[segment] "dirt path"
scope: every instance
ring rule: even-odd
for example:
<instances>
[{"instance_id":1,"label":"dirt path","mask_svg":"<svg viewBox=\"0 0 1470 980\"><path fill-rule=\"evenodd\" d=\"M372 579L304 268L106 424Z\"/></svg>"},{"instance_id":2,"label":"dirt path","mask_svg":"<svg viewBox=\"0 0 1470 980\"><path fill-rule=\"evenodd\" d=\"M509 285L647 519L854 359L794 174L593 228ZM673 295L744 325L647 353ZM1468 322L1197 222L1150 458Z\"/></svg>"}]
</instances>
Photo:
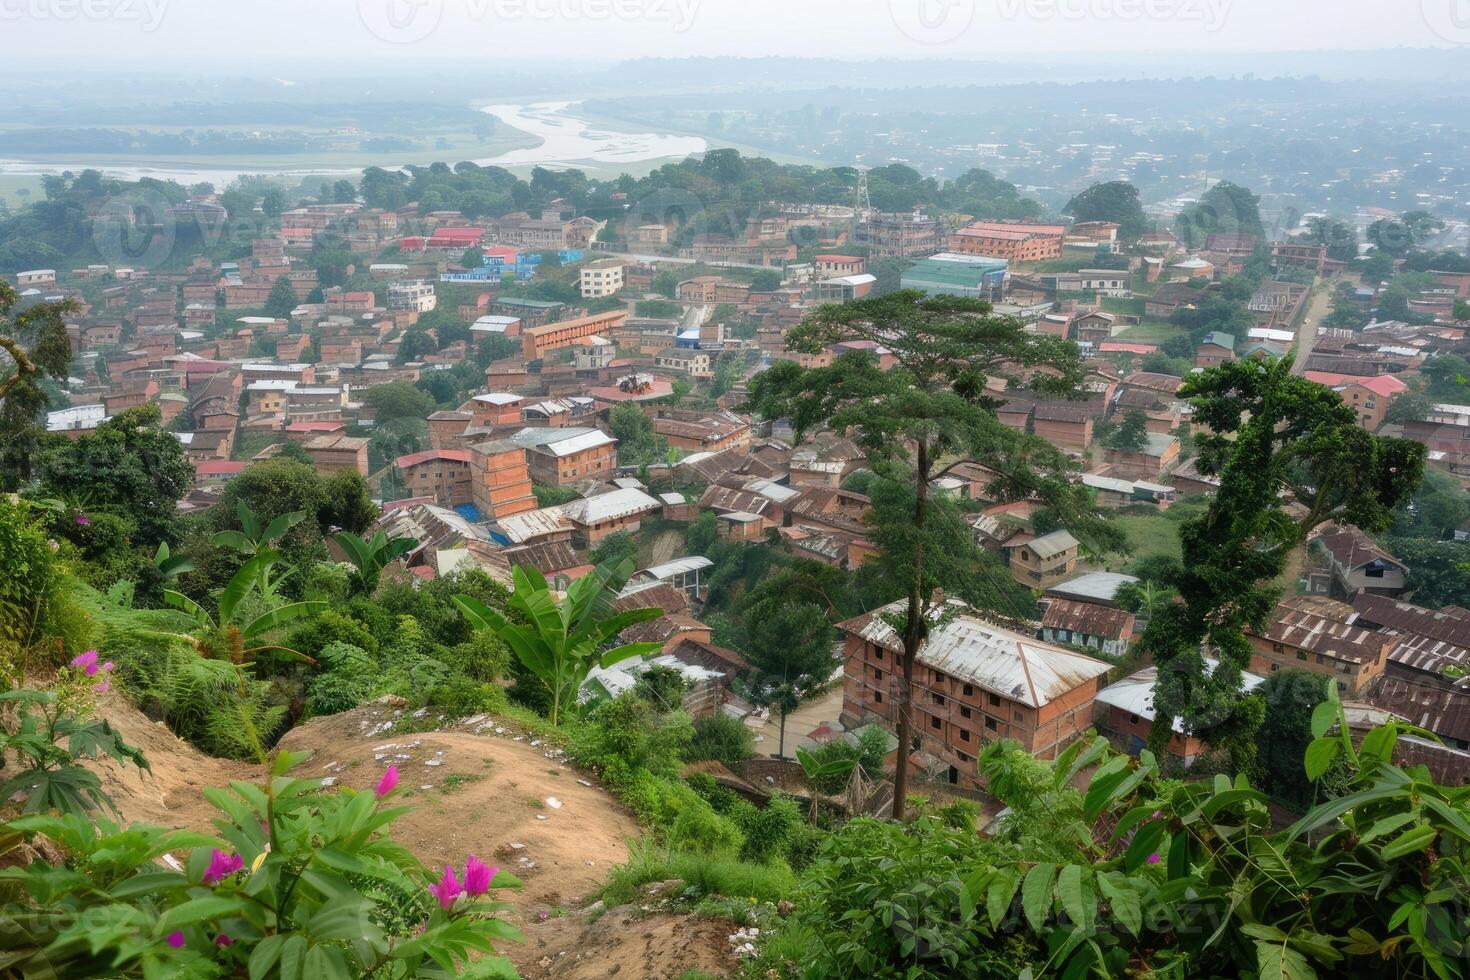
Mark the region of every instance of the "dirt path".
<instances>
[{"instance_id":1,"label":"dirt path","mask_svg":"<svg viewBox=\"0 0 1470 980\"><path fill-rule=\"evenodd\" d=\"M1313 293L1307 311L1298 330L1292 374L1302 375L1306 369L1305 365L1312 352L1321 323L1331 311L1332 287L1329 280L1314 280Z\"/></svg>"},{"instance_id":2,"label":"dirt path","mask_svg":"<svg viewBox=\"0 0 1470 980\"><path fill-rule=\"evenodd\" d=\"M563 761L561 752L503 724L481 717L436 732L390 735L385 730L413 716L392 706L375 705L311 721L287 734L281 747L313 754L296 774L358 789L372 788L390 763L400 770L399 799L414 809L394 823L392 836L428 865L460 864L471 853L518 876L525 887L500 897L516 906L506 917L526 935L526 942L500 947L525 977L540 980L577 980L606 977L674 980L693 968L718 977L734 971L728 938L735 928L729 922L634 906L611 910L594 921L584 910L614 865L628 861L628 843L641 835L633 816L593 780ZM100 710L131 744L141 747L152 769L150 774L104 761L94 766L121 811L123 820L211 832L217 811L203 798L202 789L236 780L260 781L266 775L260 766L205 756L114 694L104 697Z\"/></svg>"}]
</instances>

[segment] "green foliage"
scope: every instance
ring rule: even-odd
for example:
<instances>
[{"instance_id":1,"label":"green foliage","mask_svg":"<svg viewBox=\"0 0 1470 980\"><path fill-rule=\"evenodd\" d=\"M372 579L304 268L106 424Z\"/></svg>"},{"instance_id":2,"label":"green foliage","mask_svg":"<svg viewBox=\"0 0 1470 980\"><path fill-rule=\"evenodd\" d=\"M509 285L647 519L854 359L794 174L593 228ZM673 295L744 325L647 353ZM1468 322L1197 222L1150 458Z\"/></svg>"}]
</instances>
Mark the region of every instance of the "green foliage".
<instances>
[{"instance_id":1,"label":"green foliage","mask_svg":"<svg viewBox=\"0 0 1470 980\"><path fill-rule=\"evenodd\" d=\"M713 858L677 852L665 847L644 844L631 847L629 862L615 868L598 896L609 908L635 901L643 886L651 882L678 880L683 882L688 897L721 895L753 898L758 901L775 902L790 897L795 889L795 881L789 869L779 864L765 865L755 864L728 857Z\"/></svg>"},{"instance_id":2,"label":"green foliage","mask_svg":"<svg viewBox=\"0 0 1470 980\"><path fill-rule=\"evenodd\" d=\"M90 688L102 682L93 682L80 668L70 667L62 670L53 690L22 688L0 692L0 703L7 705L6 720L0 728L0 749L15 772L0 784L0 799L20 802L21 811L28 814L56 812L84 819L102 807L117 812L95 772L77 763L84 759L106 758L146 770L150 769L140 750L124 742L120 734L105 720L91 720L92 702Z\"/></svg>"},{"instance_id":3,"label":"green foliage","mask_svg":"<svg viewBox=\"0 0 1470 980\"><path fill-rule=\"evenodd\" d=\"M135 543L151 551L172 534L176 503L193 487L193 468L177 438L162 426L159 406L150 404L127 409L76 439L48 439L35 461L36 475L46 495L85 504L85 509L115 514L136 524Z\"/></svg>"},{"instance_id":4,"label":"green foliage","mask_svg":"<svg viewBox=\"0 0 1470 980\"><path fill-rule=\"evenodd\" d=\"M300 304L295 290L289 277L282 275L275 283L266 301L265 308L266 315L279 319L289 319L293 310Z\"/></svg>"},{"instance_id":5,"label":"green foliage","mask_svg":"<svg viewBox=\"0 0 1470 980\"><path fill-rule=\"evenodd\" d=\"M1140 645L1162 667L1155 699L1158 713L1149 740L1158 752L1172 735L1171 720L1180 717L1200 738L1229 751L1234 772L1252 773L1256 744L1253 732L1263 710L1259 698L1240 695L1241 675L1252 653L1243 629L1261 626L1277 600L1269 583L1284 571L1288 557L1311 530L1328 521L1348 522L1371 532L1386 529L1396 508L1416 490L1424 469L1425 447L1411 441L1373 436L1358 427L1354 413L1334 391L1291 374L1291 357L1270 365L1240 360L1191 376L1180 393L1195 405L1194 422L1209 432L1198 439L1200 470L1220 476L1221 486L1205 514L1187 519L1179 528L1184 560L1175 584L1181 600L1155 611ZM1202 647L1212 647L1218 666L1206 667ZM1294 501L1306 515L1297 521L1285 508Z\"/></svg>"},{"instance_id":6,"label":"green foliage","mask_svg":"<svg viewBox=\"0 0 1470 980\"><path fill-rule=\"evenodd\" d=\"M717 710L712 714L696 718L693 723L693 737L686 751L685 758L692 762L711 760L734 766L753 757L755 753L754 739L752 733L740 720Z\"/></svg>"},{"instance_id":7,"label":"green foliage","mask_svg":"<svg viewBox=\"0 0 1470 980\"><path fill-rule=\"evenodd\" d=\"M1410 566L1406 584L1409 597L1417 604L1433 608L1449 605L1463 605L1470 594L1470 548L1463 542L1401 538L1391 538L1388 543L1389 551Z\"/></svg>"},{"instance_id":8,"label":"green foliage","mask_svg":"<svg viewBox=\"0 0 1470 980\"><path fill-rule=\"evenodd\" d=\"M386 566L418 546L417 539L402 537L390 538L380 530L367 541L351 532L340 532L333 538L346 554L355 569L350 581L353 593L360 595L370 595L376 591L382 573Z\"/></svg>"},{"instance_id":9,"label":"green foliage","mask_svg":"<svg viewBox=\"0 0 1470 980\"><path fill-rule=\"evenodd\" d=\"M634 466L663 462L669 448L665 439L654 432L651 419L634 403L621 403L613 408L608 415L609 431L618 441L619 462L623 465Z\"/></svg>"},{"instance_id":10,"label":"green foliage","mask_svg":"<svg viewBox=\"0 0 1470 980\"><path fill-rule=\"evenodd\" d=\"M28 837L42 833L64 853L64 866L38 862L0 872L0 887L13 912L6 959L20 975L225 977L245 974L344 978L377 974L408 977L454 973L482 955L476 975L514 976L508 962L494 957L494 943L521 937L497 917L507 906L480 896L461 895L443 904L427 889L437 876L387 836L388 827L407 811L351 789L320 793L321 781L290 778L286 771L306 756L281 754L266 784L234 783L229 790L205 789L205 796L219 810L218 837L138 825L124 829L109 821L36 815L9 822L7 831ZM494 889L518 887L512 875L496 874ZM162 860L163 856L191 851L181 867Z\"/></svg>"},{"instance_id":11,"label":"green foliage","mask_svg":"<svg viewBox=\"0 0 1470 980\"><path fill-rule=\"evenodd\" d=\"M423 420L437 409L433 398L407 381L394 381L371 386L363 396L364 403L373 409L375 424L379 425L399 419Z\"/></svg>"},{"instance_id":12,"label":"green foliage","mask_svg":"<svg viewBox=\"0 0 1470 980\"><path fill-rule=\"evenodd\" d=\"M1111 181L1105 183L1095 184L1071 198L1062 210L1077 222L1103 221L1119 224L1119 238L1126 241L1135 241L1147 226L1147 220L1141 204L1137 188L1124 181Z\"/></svg>"},{"instance_id":13,"label":"green foliage","mask_svg":"<svg viewBox=\"0 0 1470 980\"><path fill-rule=\"evenodd\" d=\"M575 488L537 484L533 484L533 492L538 506L543 508L562 505L580 499L581 494Z\"/></svg>"},{"instance_id":14,"label":"green foliage","mask_svg":"<svg viewBox=\"0 0 1470 980\"><path fill-rule=\"evenodd\" d=\"M1354 741L1331 679L1315 678L1327 697L1311 712L1306 767L1309 780L1340 766L1343 792L1282 830L1274 828L1265 797L1243 777L1183 782L1162 777L1151 753L1130 759L1096 738L1073 742L1054 763L1037 760L1016 743L992 742L980 756L981 777L1008 809L981 837L926 815L907 826L862 819L851 822L823 843L803 878L796 906L755 966L786 976L1014 977L1039 976L1149 976L1459 976L1467 951L1462 887L1470 843L1470 789L1436 786L1422 768L1401 769L1391 762L1399 737L1421 731L1395 722Z\"/></svg>"},{"instance_id":15,"label":"green foliage","mask_svg":"<svg viewBox=\"0 0 1470 980\"><path fill-rule=\"evenodd\" d=\"M45 431L41 423L41 413L52 404L45 382L65 382L72 357L71 347L64 319L78 308L75 301L37 304L15 311L20 296L8 281L0 281L0 343L12 366L0 380L0 489L14 490L31 478L34 452ZM4 261L4 245L0 245L0 262Z\"/></svg>"},{"instance_id":16,"label":"green foliage","mask_svg":"<svg viewBox=\"0 0 1470 980\"><path fill-rule=\"evenodd\" d=\"M619 565L626 561L636 561L638 556L638 543L632 534L626 531L616 531L606 537L587 554L587 563L595 565Z\"/></svg>"},{"instance_id":17,"label":"green foliage","mask_svg":"<svg viewBox=\"0 0 1470 980\"><path fill-rule=\"evenodd\" d=\"M55 658L54 641L68 631L71 618L63 563L49 544L45 533L40 526L46 512L45 507L15 498L14 502L0 498L0 672L8 679L25 662L43 657Z\"/></svg>"},{"instance_id":18,"label":"green foliage","mask_svg":"<svg viewBox=\"0 0 1470 980\"><path fill-rule=\"evenodd\" d=\"M571 584L563 598L556 599L542 575L534 569L518 565L514 571L515 589L507 606L523 620L515 623L474 596L456 594L455 601L475 628L495 631L551 693L550 721L556 726L564 713L577 714L582 686L594 666L606 668L627 659L651 653L660 648L658 643L629 643L609 647L612 640L627 627L662 616L661 609L641 609L613 614L610 602L632 572L631 560L620 564L600 566Z\"/></svg>"},{"instance_id":19,"label":"green foliage","mask_svg":"<svg viewBox=\"0 0 1470 980\"><path fill-rule=\"evenodd\" d=\"M331 642L317 652L316 657L327 669L310 680L307 707L314 716L339 713L356 707L365 700L372 689L379 668L375 659L361 648L343 642Z\"/></svg>"}]
</instances>

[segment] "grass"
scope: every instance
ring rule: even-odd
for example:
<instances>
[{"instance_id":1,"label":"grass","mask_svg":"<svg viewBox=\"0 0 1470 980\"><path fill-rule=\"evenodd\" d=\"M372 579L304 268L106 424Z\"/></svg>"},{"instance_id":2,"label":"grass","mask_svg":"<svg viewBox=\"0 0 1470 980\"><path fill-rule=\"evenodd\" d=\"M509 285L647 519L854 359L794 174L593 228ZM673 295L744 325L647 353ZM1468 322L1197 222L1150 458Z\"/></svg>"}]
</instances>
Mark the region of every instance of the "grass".
<instances>
[{"instance_id":1,"label":"grass","mask_svg":"<svg viewBox=\"0 0 1470 980\"><path fill-rule=\"evenodd\" d=\"M1142 317L1145 311L1145 300L1140 297L1123 298L1119 297L1104 297L1101 301L1101 307L1105 312Z\"/></svg>"},{"instance_id":2,"label":"grass","mask_svg":"<svg viewBox=\"0 0 1470 980\"><path fill-rule=\"evenodd\" d=\"M608 881L596 896L608 908L629 904L638 898L643 886L653 882L678 880L684 883L678 894L701 898L714 895L753 899L759 902L777 902L794 894L796 878L784 863L756 864L728 857L716 857L674 852L665 847L644 843L635 843L630 849L629 862L613 869Z\"/></svg>"},{"instance_id":3,"label":"grass","mask_svg":"<svg viewBox=\"0 0 1470 980\"><path fill-rule=\"evenodd\" d=\"M1126 328L1116 336L1117 341L1158 344L1185 333L1182 328L1164 321L1146 321L1137 325Z\"/></svg>"},{"instance_id":4,"label":"grass","mask_svg":"<svg viewBox=\"0 0 1470 980\"><path fill-rule=\"evenodd\" d=\"M1137 512L1121 513L1112 518L1112 522L1123 530L1132 552L1127 561L1126 569L1131 569L1141 559L1149 555L1166 555L1182 561L1182 554L1178 530L1179 524L1196 513L1204 504L1185 502L1173 506L1167 511L1152 514Z\"/></svg>"},{"instance_id":5,"label":"grass","mask_svg":"<svg viewBox=\"0 0 1470 980\"><path fill-rule=\"evenodd\" d=\"M0 198L11 208L19 208L44 199L43 185L41 177L36 175L8 174L0 174ZM30 194L22 194L25 190Z\"/></svg>"}]
</instances>

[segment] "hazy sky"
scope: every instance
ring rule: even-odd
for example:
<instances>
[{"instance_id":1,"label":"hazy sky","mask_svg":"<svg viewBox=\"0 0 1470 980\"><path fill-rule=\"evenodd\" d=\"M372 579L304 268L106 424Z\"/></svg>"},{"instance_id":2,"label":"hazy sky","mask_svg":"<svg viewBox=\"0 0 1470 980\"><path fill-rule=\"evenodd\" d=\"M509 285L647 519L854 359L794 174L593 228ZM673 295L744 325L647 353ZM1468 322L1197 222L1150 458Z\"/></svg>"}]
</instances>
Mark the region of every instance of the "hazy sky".
<instances>
[{"instance_id":1,"label":"hazy sky","mask_svg":"<svg viewBox=\"0 0 1470 980\"><path fill-rule=\"evenodd\" d=\"M344 56L545 59L712 55L1019 57L1044 51L1267 51L1464 45L1470 58L1470 0L0 0L0 50L24 56L139 60L160 57L218 58L222 68L246 72L253 58Z\"/></svg>"}]
</instances>

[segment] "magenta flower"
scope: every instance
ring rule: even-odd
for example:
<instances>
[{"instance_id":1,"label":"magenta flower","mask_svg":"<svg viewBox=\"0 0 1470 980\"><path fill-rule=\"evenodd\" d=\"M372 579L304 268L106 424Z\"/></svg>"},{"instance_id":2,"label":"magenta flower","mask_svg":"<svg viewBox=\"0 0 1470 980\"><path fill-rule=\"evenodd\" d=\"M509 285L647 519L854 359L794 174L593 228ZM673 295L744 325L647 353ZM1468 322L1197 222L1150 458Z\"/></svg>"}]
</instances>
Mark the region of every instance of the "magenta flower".
<instances>
[{"instance_id":1,"label":"magenta flower","mask_svg":"<svg viewBox=\"0 0 1470 980\"><path fill-rule=\"evenodd\" d=\"M90 520L87 514L83 513L78 513L75 518L75 524L79 526L87 526L90 524Z\"/></svg>"},{"instance_id":2,"label":"magenta flower","mask_svg":"<svg viewBox=\"0 0 1470 980\"><path fill-rule=\"evenodd\" d=\"M167 937L166 941L168 946L175 949L183 948L185 944L185 938L182 932L176 930Z\"/></svg>"},{"instance_id":3,"label":"magenta flower","mask_svg":"<svg viewBox=\"0 0 1470 980\"><path fill-rule=\"evenodd\" d=\"M217 849L212 849L209 865L203 876L203 883L209 885L215 885L243 868L243 859L237 854L226 854Z\"/></svg>"},{"instance_id":4,"label":"magenta flower","mask_svg":"<svg viewBox=\"0 0 1470 980\"><path fill-rule=\"evenodd\" d=\"M1152 865L1158 864L1161 861L1159 853L1151 853L1147 859L1147 864Z\"/></svg>"},{"instance_id":5,"label":"magenta flower","mask_svg":"<svg viewBox=\"0 0 1470 980\"><path fill-rule=\"evenodd\" d=\"M455 876L451 866L446 865L443 877L435 885L431 886L429 890L437 899L443 909L448 910L459 896L464 893L464 889Z\"/></svg>"},{"instance_id":6,"label":"magenta flower","mask_svg":"<svg viewBox=\"0 0 1470 980\"><path fill-rule=\"evenodd\" d=\"M93 685L93 689L98 693L107 693L110 689L110 681L104 680Z\"/></svg>"},{"instance_id":7,"label":"magenta flower","mask_svg":"<svg viewBox=\"0 0 1470 980\"><path fill-rule=\"evenodd\" d=\"M215 945L221 949L231 946L234 942L232 938L226 934L222 933L215 938Z\"/></svg>"},{"instance_id":8,"label":"magenta flower","mask_svg":"<svg viewBox=\"0 0 1470 980\"><path fill-rule=\"evenodd\" d=\"M398 784L398 771L396 766L389 766L378 783L375 789L375 795L380 799L392 793Z\"/></svg>"},{"instance_id":9,"label":"magenta flower","mask_svg":"<svg viewBox=\"0 0 1470 980\"><path fill-rule=\"evenodd\" d=\"M99 672L98 659L98 652L94 650L88 650L69 661L72 667L81 668L87 676L93 676Z\"/></svg>"},{"instance_id":10,"label":"magenta flower","mask_svg":"<svg viewBox=\"0 0 1470 980\"><path fill-rule=\"evenodd\" d=\"M486 866L471 854L466 861L464 875L464 890L472 897L478 897L488 892L498 871L498 866Z\"/></svg>"},{"instance_id":11,"label":"magenta flower","mask_svg":"<svg viewBox=\"0 0 1470 980\"><path fill-rule=\"evenodd\" d=\"M101 670L104 672L112 672L115 668L115 664L111 661L106 661L101 666Z\"/></svg>"}]
</instances>

